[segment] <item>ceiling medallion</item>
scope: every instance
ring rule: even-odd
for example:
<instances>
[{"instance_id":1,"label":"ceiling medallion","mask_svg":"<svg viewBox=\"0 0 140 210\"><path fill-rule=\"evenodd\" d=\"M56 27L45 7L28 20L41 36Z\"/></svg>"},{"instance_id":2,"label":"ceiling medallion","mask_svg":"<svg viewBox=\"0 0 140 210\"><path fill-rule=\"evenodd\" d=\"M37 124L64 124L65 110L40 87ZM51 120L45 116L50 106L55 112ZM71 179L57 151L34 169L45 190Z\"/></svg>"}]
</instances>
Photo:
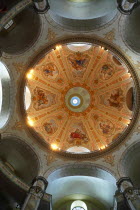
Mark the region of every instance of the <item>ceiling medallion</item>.
<instances>
[{"instance_id":1,"label":"ceiling medallion","mask_svg":"<svg viewBox=\"0 0 140 210\"><path fill-rule=\"evenodd\" d=\"M44 140L49 147L61 153L70 156L77 155L99 155L104 151L108 151L108 149L113 147L123 140L125 135L127 135L134 118L135 117L137 94L135 86L136 82L128 67L123 60L106 48L99 46L90 44L90 48L80 52L73 51L69 49L70 42L68 42L62 46L53 48L39 60L28 71L26 75L25 93L26 117L30 130L35 133L38 139Z\"/></svg>"},{"instance_id":2,"label":"ceiling medallion","mask_svg":"<svg viewBox=\"0 0 140 210\"><path fill-rule=\"evenodd\" d=\"M81 113L87 109L89 107L91 98L89 92L85 88L81 87L74 87L70 89L65 95L65 103L67 107L67 108L73 112L77 112Z\"/></svg>"}]
</instances>

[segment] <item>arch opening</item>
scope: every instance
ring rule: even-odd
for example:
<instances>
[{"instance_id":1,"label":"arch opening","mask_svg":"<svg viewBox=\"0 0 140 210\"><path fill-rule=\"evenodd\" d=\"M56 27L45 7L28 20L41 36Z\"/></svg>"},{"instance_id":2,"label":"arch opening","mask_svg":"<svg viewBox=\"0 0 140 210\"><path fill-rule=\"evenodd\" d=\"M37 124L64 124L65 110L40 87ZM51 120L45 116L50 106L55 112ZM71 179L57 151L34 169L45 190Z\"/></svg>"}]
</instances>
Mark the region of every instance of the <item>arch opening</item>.
<instances>
[{"instance_id":1,"label":"arch opening","mask_svg":"<svg viewBox=\"0 0 140 210\"><path fill-rule=\"evenodd\" d=\"M26 7L11 20L6 24L0 32L0 38L1 48L5 53L12 54L17 54L25 52L28 49L32 47L37 40L40 34L41 30L41 20L40 16L36 13L32 7Z\"/></svg>"},{"instance_id":2,"label":"arch opening","mask_svg":"<svg viewBox=\"0 0 140 210\"><path fill-rule=\"evenodd\" d=\"M54 209L64 208L64 203L66 203L67 207L67 208L72 209L77 206L72 206L72 202L79 200L84 201L87 206L87 208L92 209L94 207L98 209L104 209L102 210L108 209L113 206L113 195L115 194L116 188L116 179L108 172L104 170L94 166L93 165L93 169L91 165L88 167L88 165L81 164L79 165L69 166L65 166L61 168L56 170L49 175L47 179L49 183L47 190L47 193L52 194L53 201L52 199ZM59 190L56 189L61 189L59 187L60 185L62 190L57 191ZM79 206L85 208L83 209L87 209L83 206ZM101 189L103 190L98 190Z\"/></svg>"},{"instance_id":3,"label":"arch opening","mask_svg":"<svg viewBox=\"0 0 140 210\"><path fill-rule=\"evenodd\" d=\"M137 142L128 149L127 150L122 159L121 164L123 171L124 175L130 177L135 186L136 187L140 187L140 175L139 177L140 171L140 166L139 168L140 162L140 142Z\"/></svg>"},{"instance_id":4,"label":"arch opening","mask_svg":"<svg viewBox=\"0 0 140 210\"><path fill-rule=\"evenodd\" d=\"M9 118L10 112L10 92L11 94L10 87L10 77L6 66L0 61L0 129L2 129L6 123Z\"/></svg>"},{"instance_id":5,"label":"arch opening","mask_svg":"<svg viewBox=\"0 0 140 210\"><path fill-rule=\"evenodd\" d=\"M34 177L38 176L40 168L40 166L38 158L36 154L32 149L30 146L20 139L15 138L11 137L12 138L6 138L2 139L0 149L0 161L5 167L8 171L16 177L22 180L24 183L29 184L31 183Z\"/></svg>"},{"instance_id":6,"label":"arch opening","mask_svg":"<svg viewBox=\"0 0 140 210\"><path fill-rule=\"evenodd\" d=\"M50 8L49 13L51 17L54 21L62 26L71 30L79 31L83 31L92 30L96 28L98 28L106 24L114 18L117 12L115 0L110 1L108 0L59 0L59 2L56 0L49 0Z\"/></svg>"},{"instance_id":7,"label":"arch opening","mask_svg":"<svg viewBox=\"0 0 140 210\"><path fill-rule=\"evenodd\" d=\"M71 209L69 210L88 210L87 207L87 206L84 202L80 200L77 200L73 202L71 206Z\"/></svg>"}]
</instances>

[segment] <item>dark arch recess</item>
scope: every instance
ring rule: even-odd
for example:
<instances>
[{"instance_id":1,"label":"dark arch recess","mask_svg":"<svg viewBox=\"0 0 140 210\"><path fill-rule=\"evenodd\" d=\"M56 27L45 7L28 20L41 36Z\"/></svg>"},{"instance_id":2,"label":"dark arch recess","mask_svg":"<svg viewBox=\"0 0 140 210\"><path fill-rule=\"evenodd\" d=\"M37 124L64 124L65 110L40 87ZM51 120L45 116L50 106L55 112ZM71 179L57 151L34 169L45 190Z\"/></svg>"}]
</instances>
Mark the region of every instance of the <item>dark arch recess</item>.
<instances>
[{"instance_id":1,"label":"dark arch recess","mask_svg":"<svg viewBox=\"0 0 140 210\"><path fill-rule=\"evenodd\" d=\"M136 187L140 187L140 166L139 168L140 164L140 142L138 142L128 148L125 153L123 157L122 156L122 160L121 162L125 176L126 176L130 177Z\"/></svg>"},{"instance_id":2,"label":"dark arch recess","mask_svg":"<svg viewBox=\"0 0 140 210\"><path fill-rule=\"evenodd\" d=\"M12 137L8 137L10 138L5 138L1 140L0 147L0 159L9 171L19 178L24 182L27 184L31 184L32 181L34 177L36 177L39 173L40 166L39 161L37 156L30 146L20 139Z\"/></svg>"},{"instance_id":3,"label":"dark arch recess","mask_svg":"<svg viewBox=\"0 0 140 210\"><path fill-rule=\"evenodd\" d=\"M0 31L0 37L1 49L6 53L11 54L15 54L22 53L33 45L39 36L41 29L41 23L40 16L36 13L32 7L27 7L18 14L11 20L13 20L13 24L8 30L2 29L4 30Z\"/></svg>"}]
</instances>

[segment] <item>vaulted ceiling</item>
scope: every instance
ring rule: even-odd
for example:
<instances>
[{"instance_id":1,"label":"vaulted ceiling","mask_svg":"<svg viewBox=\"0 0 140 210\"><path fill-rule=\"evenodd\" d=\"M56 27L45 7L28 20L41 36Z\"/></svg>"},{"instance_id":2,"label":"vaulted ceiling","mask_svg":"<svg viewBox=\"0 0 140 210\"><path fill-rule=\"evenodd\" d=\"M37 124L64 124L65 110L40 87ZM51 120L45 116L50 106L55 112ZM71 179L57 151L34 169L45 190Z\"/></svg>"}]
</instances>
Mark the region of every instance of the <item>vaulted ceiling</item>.
<instances>
[{"instance_id":1,"label":"vaulted ceiling","mask_svg":"<svg viewBox=\"0 0 140 210\"><path fill-rule=\"evenodd\" d=\"M26 86L30 89L31 104L27 110L27 120L34 130L50 145L55 144L59 150L67 150L72 147L76 146L85 147L88 152L103 149L111 144L127 130L133 116L133 91L134 83L127 67L122 61L118 59L109 52L103 48L96 46L89 45L90 49L80 52L80 43L74 52L67 47L73 45L71 44L57 47L46 55L29 70L26 76L27 80ZM77 153L76 148L70 151ZM27 104L29 100L26 95Z\"/></svg>"},{"instance_id":2,"label":"vaulted ceiling","mask_svg":"<svg viewBox=\"0 0 140 210\"><path fill-rule=\"evenodd\" d=\"M5 66L5 70L0 71L2 103L0 116L2 120L0 126L1 139L0 158L0 171L10 180L26 192L33 175L41 175L55 184L59 179L70 176L88 176L92 174L94 180L99 178L101 183L107 176L106 172L110 175L107 181L109 186L112 181L111 176L116 180L123 176L130 176L136 184L140 184L138 175L140 127L139 120L140 89L139 87L140 69L139 38L140 34L139 27L139 7L129 16L123 16L117 10L116 5L116 1L96 1L79 2L62 0L61 1L49 0L50 6L50 10L44 14L38 14L34 11L32 0L24 0L20 1L9 1L8 12L0 14L0 45L1 51L0 56L1 66ZM14 24L7 31L4 27L12 19ZM113 205L111 196L107 203L110 209ZM97 202L93 192L92 199ZM66 5L70 6L65 11L64 9ZM78 13L79 9L86 13ZM98 192L98 200L102 199ZM65 4L63 8L61 6L62 2ZM95 189L98 188L95 182ZM83 151L86 155L82 156ZM73 8L73 14L70 12ZM50 177L54 177L52 181Z\"/></svg>"}]
</instances>

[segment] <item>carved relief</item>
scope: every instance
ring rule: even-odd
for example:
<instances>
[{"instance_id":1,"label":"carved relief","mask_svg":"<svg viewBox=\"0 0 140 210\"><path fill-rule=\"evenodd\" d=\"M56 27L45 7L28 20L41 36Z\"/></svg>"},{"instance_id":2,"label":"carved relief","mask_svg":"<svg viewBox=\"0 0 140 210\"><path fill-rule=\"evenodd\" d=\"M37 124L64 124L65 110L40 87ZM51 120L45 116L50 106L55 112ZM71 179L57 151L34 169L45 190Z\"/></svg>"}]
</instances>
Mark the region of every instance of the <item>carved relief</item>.
<instances>
[{"instance_id":1,"label":"carved relief","mask_svg":"<svg viewBox=\"0 0 140 210\"><path fill-rule=\"evenodd\" d=\"M114 41L115 39L115 29L112 29L112 30L106 33L104 38L110 41Z\"/></svg>"},{"instance_id":2,"label":"carved relief","mask_svg":"<svg viewBox=\"0 0 140 210\"><path fill-rule=\"evenodd\" d=\"M104 158L104 162L105 162L111 165L112 166L113 166L116 164L114 163L115 159L115 155L110 154L110 155L105 156Z\"/></svg>"},{"instance_id":3,"label":"carved relief","mask_svg":"<svg viewBox=\"0 0 140 210\"><path fill-rule=\"evenodd\" d=\"M48 30L48 34L46 38L48 41L51 41L55 39L57 35L50 27Z\"/></svg>"}]
</instances>

